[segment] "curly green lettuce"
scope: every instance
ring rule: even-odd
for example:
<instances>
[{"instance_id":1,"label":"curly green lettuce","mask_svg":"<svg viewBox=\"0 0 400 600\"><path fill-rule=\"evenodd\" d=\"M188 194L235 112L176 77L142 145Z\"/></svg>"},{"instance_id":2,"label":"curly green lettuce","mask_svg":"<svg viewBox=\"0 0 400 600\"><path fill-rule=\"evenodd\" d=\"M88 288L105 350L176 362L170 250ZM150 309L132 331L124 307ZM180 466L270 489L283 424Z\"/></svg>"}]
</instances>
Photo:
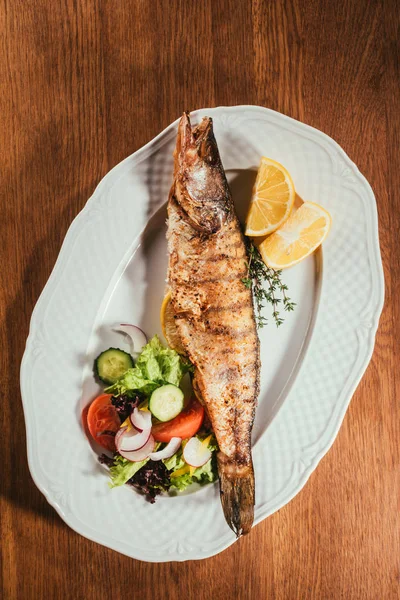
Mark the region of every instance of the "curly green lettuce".
<instances>
[{"instance_id":1,"label":"curly green lettuce","mask_svg":"<svg viewBox=\"0 0 400 600\"><path fill-rule=\"evenodd\" d=\"M164 347L161 343L157 335L155 335L142 350L137 359L134 367L126 371L122 377L114 384L106 389L105 392L115 395L130 394L137 392L149 395L157 388L168 383L179 386L181 380L185 374L192 369L192 365L186 361L174 350Z\"/></svg>"},{"instance_id":2,"label":"curly green lettuce","mask_svg":"<svg viewBox=\"0 0 400 600\"><path fill-rule=\"evenodd\" d=\"M214 456L212 456L208 462L204 465L196 469L193 474L187 473L180 475L176 477L171 477L171 487L174 487L181 491L185 489L193 483L198 483L201 485L214 482L218 477Z\"/></svg>"},{"instance_id":3,"label":"curly green lettuce","mask_svg":"<svg viewBox=\"0 0 400 600\"><path fill-rule=\"evenodd\" d=\"M120 455L115 455L114 460L114 464L110 468L110 478L109 487L112 488L117 487L123 485L132 477L148 462L148 458L142 461L138 462L133 462L129 461Z\"/></svg>"}]
</instances>

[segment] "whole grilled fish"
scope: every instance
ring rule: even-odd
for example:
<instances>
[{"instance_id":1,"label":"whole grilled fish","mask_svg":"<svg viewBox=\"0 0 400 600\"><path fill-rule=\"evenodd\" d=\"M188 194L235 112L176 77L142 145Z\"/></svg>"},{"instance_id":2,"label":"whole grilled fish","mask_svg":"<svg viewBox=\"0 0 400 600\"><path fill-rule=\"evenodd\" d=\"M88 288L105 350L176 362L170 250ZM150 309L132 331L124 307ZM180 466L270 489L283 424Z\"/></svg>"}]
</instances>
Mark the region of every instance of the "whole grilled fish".
<instances>
[{"instance_id":1,"label":"whole grilled fish","mask_svg":"<svg viewBox=\"0 0 400 600\"><path fill-rule=\"evenodd\" d=\"M259 389L259 343L256 328L251 291L241 281L247 274L246 249L213 132L212 118L204 118L196 128L191 127L189 114L185 113L179 123L175 157L174 181L169 198L168 209L169 284L177 330L187 355L195 367L193 385L205 403L220 449L217 456L222 506L227 522L238 536L249 532L254 518L254 475L251 454L251 433Z\"/></svg>"}]
</instances>

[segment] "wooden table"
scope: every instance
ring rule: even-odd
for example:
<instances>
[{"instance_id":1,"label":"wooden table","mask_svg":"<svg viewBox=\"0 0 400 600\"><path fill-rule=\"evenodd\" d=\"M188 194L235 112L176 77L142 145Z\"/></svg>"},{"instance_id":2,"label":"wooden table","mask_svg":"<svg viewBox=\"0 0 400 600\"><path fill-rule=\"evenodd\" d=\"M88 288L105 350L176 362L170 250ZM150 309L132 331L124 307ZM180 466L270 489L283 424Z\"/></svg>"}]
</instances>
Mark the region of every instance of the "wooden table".
<instances>
[{"instance_id":1,"label":"wooden table","mask_svg":"<svg viewBox=\"0 0 400 600\"><path fill-rule=\"evenodd\" d=\"M8 599L46 599L149 598L244 599L306 599L387 600L400 597L399 422L400 254L399 250L400 202L399 3L393 0L294 1L230 0L103 0L2 0L0 16L1 246L1 378L3 394L0 431L1 455L1 503L2 597ZM63 523L32 482L27 464L23 415L19 390L19 368L32 310L51 271L69 225L107 170L151 139L186 108L259 103L325 131L340 144L368 178L376 194L380 223L380 238L386 278L386 300L373 359L355 395L334 446L296 498L229 549L212 559L184 564L145 564L125 557L80 537Z\"/></svg>"}]
</instances>

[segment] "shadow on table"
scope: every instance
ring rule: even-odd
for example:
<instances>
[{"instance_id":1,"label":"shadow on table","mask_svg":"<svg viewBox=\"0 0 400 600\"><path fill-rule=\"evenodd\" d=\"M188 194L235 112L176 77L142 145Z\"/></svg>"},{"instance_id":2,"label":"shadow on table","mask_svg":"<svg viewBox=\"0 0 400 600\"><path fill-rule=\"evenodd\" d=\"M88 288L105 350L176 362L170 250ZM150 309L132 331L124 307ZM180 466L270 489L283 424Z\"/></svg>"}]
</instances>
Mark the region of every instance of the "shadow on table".
<instances>
[{"instance_id":1,"label":"shadow on table","mask_svg":"<svg viewBox=\"0 0 400 600\"><path fill-rule=\"evenodd\" d=\"M32 311L50 273L47 266L53 266L63 238L71 219L71 206L76 206L79 202L69 202L68 207L49 225L43 238L37 243L27 261L23 274L20 279L18 292L6 308L4 320L1 324L2 342L3 372L4 381L2 402L3 422L8 417L0 436L1 467L0 472L1 481L0 494L8 499L11 504L24 511L30 511L54 522L55 512L35 485L29 471L27 457L25 424L20 391L20 366L25 347ZM67 527L62 520L58 519L59 526ZM80 197L87 193L82 191Z\"/></svg>"}]
</instances>

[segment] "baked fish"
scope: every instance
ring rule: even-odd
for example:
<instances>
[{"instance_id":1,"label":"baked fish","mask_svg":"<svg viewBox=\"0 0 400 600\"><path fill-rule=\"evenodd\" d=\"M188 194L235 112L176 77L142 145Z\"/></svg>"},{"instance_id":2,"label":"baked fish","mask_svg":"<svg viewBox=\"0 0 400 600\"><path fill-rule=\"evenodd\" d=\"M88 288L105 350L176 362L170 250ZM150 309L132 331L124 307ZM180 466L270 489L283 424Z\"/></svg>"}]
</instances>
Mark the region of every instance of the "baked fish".
<instances>
[{"instance_id":1,"label":"baked fish","mask_svg":"<svg viewBox=\"0 0 400 600\"><path fill-rule=\"evenodd\" d=\"M226 520L237 536L248 533L253 523L255 491L251 449L251 433L259 389L260 357L252 294L241 280L248 275L245 243L235 211L213 131L212 118L204 118L197 127L192 128L189 113L184 113L179 124L175 153L174 180L168 203L168 239L169 259L168 280L176 325L185 352L195 367L193 386L204 403L220 448L217 456L222 506Z\"/></svg>"}]
</instances>

